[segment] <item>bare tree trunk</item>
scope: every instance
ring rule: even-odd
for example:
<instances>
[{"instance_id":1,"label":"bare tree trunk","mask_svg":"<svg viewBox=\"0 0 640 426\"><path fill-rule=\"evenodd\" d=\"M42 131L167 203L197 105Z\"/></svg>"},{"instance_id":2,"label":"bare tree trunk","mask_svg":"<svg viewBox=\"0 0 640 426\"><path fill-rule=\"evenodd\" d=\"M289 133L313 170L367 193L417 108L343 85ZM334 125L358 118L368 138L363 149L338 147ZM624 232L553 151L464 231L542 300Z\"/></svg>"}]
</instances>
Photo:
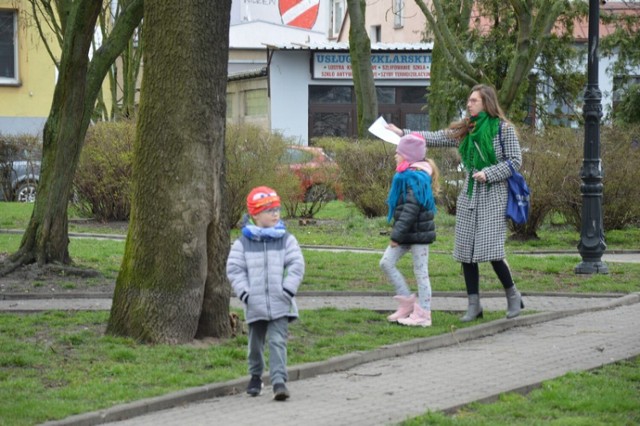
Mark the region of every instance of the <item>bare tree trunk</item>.
<instances>
[{"instance_id":1,"label":"bare tree trunk","mask_svg":"<svg viewBox=\"0 0 640 426\"><path fill-rule=\"evenodd\" d=\"M10 256L9 261L0 266L0 275L7 274L21 265L36 262L41 265L48 263L69 263L67 204L71 194L73 179L95 102L108 68L122 50L142 17L143 0L133 0L114 27L110 36L89 62L89 52L101 3L93 0L66 0L57 3L61 20L55 27L60 29L59 37L62 42L58 81L55 88L51 111L44 128L43 137L43 156L38 191L32 215L18 251Z\"/></svg>"},{"instance_id":2,"label":"bare tree trunk","mask_svg":"<svg viewBox=\"0 0 640 426\"><path fill-rule=\"evenodd\" d=\"M123 76L122 91L122 105L119 114L124 117L131 118L135 116L136 104L136 94L138 83L139 73L141 69L141 53L143 50L143 41L142 32L138 31L138 38L137 47L134 46L133 40L130 41L122 56L122 72ZM118 104L113 107L119 108Z\"/></svg>"},{"instance_id":3,"label":"bare tree trunk","mask_svg":"<svg viewBox=\"0 0 640 426\"><path fill-rule=\"evenodd\" d=\"M230 335L229 314L230 287L226 279L225 266L230 240L227 216L223 210L224 148L229 21L231 1L188 0L181 2L146 0L145 5L145 41L143 79L137 137L134 149L132 211L123 262L117 281L107 332L151 343L182 343L190 341L197 335L223 337Z\"/></svg>"},{"instance_id":4,"label":"bare tree trunk","mask_svg":"<svg viewBox=\"0 0 640 426\"><path fill-rule=\"evenodd\" d=\"M371 62L371 44L365 26L366 0L347 0L350 20L349 40L352 71L357 107L357 119L358 137L368 137L368 127L376 120L378 113L378 109L376 91Z\"/></svg>"},{"instance_id":5,"label":"bare tree trunk","mask_svg":"<svg viewBox=\"0 0 640 426\"><path fill-rule=\"evenodd\" d=\"M99 115L101 120L119 120L123 118L131 119L135 117L136 90L139 82L138 78L141 67L142 48L142 27L138 25L135 37L130 37L119 56L119 60L115 62L109 67L107 75L109 83L109 92L111 99L110 105L106 105L104 98L103 91L99 93L94 113L94 117ZM103 8L99 18L99 22L102 33L102 39L108 39L111 29L110 23L119 19L123 12L134 3L142 0L119 0L114 11L111 6Z\"/></svg>"},{"instance_id":6,"label":"bare tree trunk","mask_svg":"<svg viewBox=\"0 0 640 426\"><path fill-rule=\"evenodd\" d=\"M70 196L74 171L79 159L81 143L84 134L81 130L89 120L85 110L85 93L87 89L88 52L92 40L95 23L101 7L100 2L85 2L72 9L67 19L67 35L64 40L63 53L60 64L58 82L55 89L51 112L44 127L43 140L43 154L40 182L32 216L22 240L20 249L10 257L11 267L36 261L40 264L52 262L69 263L68 239L67 203Z\"/></svg>"}]
</instances>

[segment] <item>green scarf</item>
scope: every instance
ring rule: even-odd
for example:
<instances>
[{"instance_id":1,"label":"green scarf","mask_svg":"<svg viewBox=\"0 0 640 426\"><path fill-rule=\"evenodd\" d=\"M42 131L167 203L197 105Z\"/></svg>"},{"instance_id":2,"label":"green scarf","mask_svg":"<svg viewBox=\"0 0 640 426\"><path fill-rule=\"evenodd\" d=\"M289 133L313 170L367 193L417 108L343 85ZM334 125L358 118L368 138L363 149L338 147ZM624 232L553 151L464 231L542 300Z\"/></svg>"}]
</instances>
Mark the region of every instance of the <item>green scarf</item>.
<instances>
[{"instance_id":1,"label":"green scarf","mask_svg":"<svg viewBox=\"0 0 640 426\"><path fill-rule=\"evenodd\" d=\"M476 116L471 116L472 129L466 136L459 147L459 151L463 164L471 176L474 170L479 171L486 167L497 163L495 152L493 146L493 139L498 132L500 123L499 117L490 117L486 112L482 111ZM469 181L467 190L467 194L470 198L473 192L474 181L469 175Z\"/></svg>"}]
</instances>

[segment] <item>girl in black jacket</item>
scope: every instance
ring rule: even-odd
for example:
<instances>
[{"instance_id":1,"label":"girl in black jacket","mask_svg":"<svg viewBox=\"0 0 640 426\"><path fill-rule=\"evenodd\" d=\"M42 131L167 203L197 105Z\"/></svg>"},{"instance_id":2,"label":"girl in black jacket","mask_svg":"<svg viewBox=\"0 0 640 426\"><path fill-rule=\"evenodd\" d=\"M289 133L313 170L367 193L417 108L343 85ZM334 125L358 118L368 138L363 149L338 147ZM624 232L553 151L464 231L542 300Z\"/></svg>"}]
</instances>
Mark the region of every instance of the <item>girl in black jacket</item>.
<instances>
[{"instance_id":1,"label":"girl in black jacket","mask_svg":"<svg viewBox=\"0 0 640 426\"><path fill-rule=\"evenodd\" d=\"M405 325L426 327L431 325L431 288L428 270L429 246L436 238L434 218L436 210L434 199L434 194L437 190L438 169L433 161L429 159L425 160L426 150L426 142L420 135L409 134L402 137L398 144L395 157L397 166L387 201L389 208L388 220L393 222L390 242L380 262L380 266L395 288L396 296L393 298L399 302L398 310L386 318L390 321ZM396 266L399 259L410 250L412 254L414 273L418 288L418 297L411 293L405 279Z\"/></svg>"}]
</instances>

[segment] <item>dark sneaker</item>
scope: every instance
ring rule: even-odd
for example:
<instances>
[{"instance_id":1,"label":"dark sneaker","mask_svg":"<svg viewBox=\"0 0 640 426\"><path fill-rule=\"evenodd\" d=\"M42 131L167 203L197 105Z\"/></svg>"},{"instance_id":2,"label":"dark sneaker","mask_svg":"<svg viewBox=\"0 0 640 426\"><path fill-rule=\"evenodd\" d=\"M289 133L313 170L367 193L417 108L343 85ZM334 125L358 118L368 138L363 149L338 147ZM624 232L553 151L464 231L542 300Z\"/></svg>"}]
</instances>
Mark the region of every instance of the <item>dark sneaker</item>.
<instances>
[{"instance_id":1,"label":"dark sneaker","mask_svg":"<svg viewBox=\"0 0 640 426\"><path fill-rule=\"evenodd\" d=\"M256 375L252 375L247 388L247 394L248 394L253 397L260 395L262 390L263 384L260 376Z\"/></svg>"},{"instance_id":2,"label":"dark sneaker","mask_svg":"<svg viewBox=\"0 0 640 426\"><path fill-rule=\"evenodd\" d=\"M283 401L289 398L290 394L284 383L277 383L273 385L274 400L279 401Z\"/></svg>"}]
</instances>

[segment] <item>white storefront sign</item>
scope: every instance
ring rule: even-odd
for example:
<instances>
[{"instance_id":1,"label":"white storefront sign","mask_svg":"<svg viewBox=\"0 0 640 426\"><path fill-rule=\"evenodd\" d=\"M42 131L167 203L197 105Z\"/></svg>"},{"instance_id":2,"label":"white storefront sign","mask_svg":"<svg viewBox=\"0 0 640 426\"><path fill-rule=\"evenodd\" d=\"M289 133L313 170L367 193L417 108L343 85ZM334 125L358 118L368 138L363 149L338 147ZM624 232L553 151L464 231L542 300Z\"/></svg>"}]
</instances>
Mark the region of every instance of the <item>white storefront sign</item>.
<instances>
[{"instance_id":1,"label":"white storefront sign","mask_svg":"<svg viewBox=\"0 0 640 426\"><path fill-rule=\"evenodd\" d=\"M398 53L390 53L372 53L371 58L372 68L374 79L393 79L397 80L412 79L430 79L431 53L418 53L414 52ZM313 58L313 79L352 79L351 59L349 53L326 52L315 52Z\"/></svg>"}]
</instances>

